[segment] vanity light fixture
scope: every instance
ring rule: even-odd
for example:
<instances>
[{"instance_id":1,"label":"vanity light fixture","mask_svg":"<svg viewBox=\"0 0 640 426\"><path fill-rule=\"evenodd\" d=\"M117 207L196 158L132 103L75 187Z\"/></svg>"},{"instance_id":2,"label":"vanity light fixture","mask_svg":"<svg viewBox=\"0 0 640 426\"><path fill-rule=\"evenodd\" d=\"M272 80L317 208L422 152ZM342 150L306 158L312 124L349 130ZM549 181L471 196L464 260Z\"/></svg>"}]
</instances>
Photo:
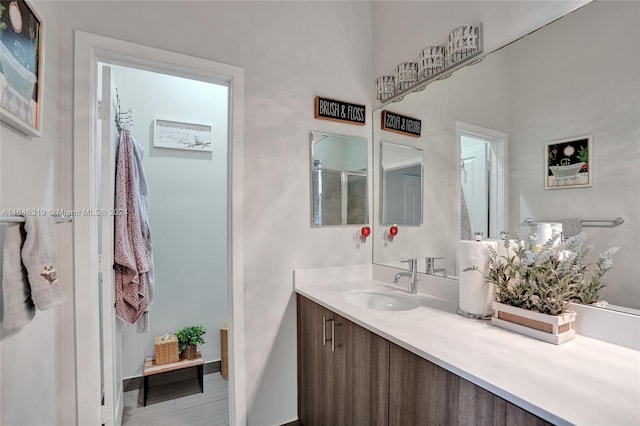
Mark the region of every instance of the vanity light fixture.
<instances>
[{"instance_id":1,"label":"vanity light fixture","mask_svg":"<svg viewBox=\"0 0 640 426\"><path fill-rule=\"evenodd\" d=\"M450 31L444 43L429 45L420 51L418 61L406 61L399 64L395 67L395 75L384 75L377 78L375 82L376 88L376 98L381 102L396 102L402 100L405 94L422 90L433 81L445 79L451 76L454 71L466 65L472 65L484 59L478 57L483 51L482 23L461 25Z\"/></svg>"},{"instance_id":2,"label":"vanity light fixture","mask_svg":"<svg viewBox=\"0 0 640 426\"><path fill-rule=\"evenodd\" d=\"M394 96L396 92L395 85L395 75L385 75L379 76L376 80L376 100L384 101Z\"/></svg>"},{"instance_id":3,"label":"vanity light fixture","mask_svg":"<svg viewBox=\"0 0 640 426\"><path fill-rule=\"evenodd\" d=\"M448 36L447 47L447 59L451 64L456 63L468 57L479 50L480 46L480 41L479 26L473 25L462 25L451 31Z\"/></svg>"},{"instance_id":4,"label":"vanity light fixture","mask_svg":"<svg viewBox=\"0 0 640 426\"><path fill-rule=\"evenodd\" d=\"M418 81L418 66L417 62L411 61L407 61L401 63L396 66L395 83L396 88L396 92L400 92L410 88L412 86Z\"/></svg>"},{"instance_id":5,"label":"vanity light fixture","mask_svg":"<svg viewBox=\"0 0 640 426\"><path fill-rule=\"evenodd\" d=\"M420 52L419 71L419 79L425 79L441 71L446 65L446 45L432 45L426 47Z\"/></svg>"}]
</instances>

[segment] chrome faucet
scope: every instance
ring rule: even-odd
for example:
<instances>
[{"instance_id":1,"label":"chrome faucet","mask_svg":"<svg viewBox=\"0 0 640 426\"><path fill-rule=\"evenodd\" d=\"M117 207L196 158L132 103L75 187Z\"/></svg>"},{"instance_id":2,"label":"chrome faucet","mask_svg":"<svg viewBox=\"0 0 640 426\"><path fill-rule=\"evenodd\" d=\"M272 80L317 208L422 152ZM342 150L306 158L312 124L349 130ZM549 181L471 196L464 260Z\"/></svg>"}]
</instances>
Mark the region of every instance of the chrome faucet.
<instances>
[{"instance_id":1,"label":"chrome faucet","mask_svg":"<svg viewBox=\"0 0 640 426\"><path fill-rule=\"evenodd\" d=\"M417 294L417 259L409 259L403 262L409 263L409 268L407 272L400 272L395 275L394 280L395 285L399 282L400 278L404 276L409 277L409 283L408 292L412 294Z\"/></svg>"},{"instance_id":2,"label":"chrome faucet","mask_svg":"<svg viewBox=\"0 0 640 426\"><path fill-rule=\"evenodd\" d=\"M438 259L443 259L443 257L426 257L426 274L434 275L439 272L442 272L444 277L447 277L447 272L445 268L435 268L435 261Z\"/></svg>"}]
</instances>

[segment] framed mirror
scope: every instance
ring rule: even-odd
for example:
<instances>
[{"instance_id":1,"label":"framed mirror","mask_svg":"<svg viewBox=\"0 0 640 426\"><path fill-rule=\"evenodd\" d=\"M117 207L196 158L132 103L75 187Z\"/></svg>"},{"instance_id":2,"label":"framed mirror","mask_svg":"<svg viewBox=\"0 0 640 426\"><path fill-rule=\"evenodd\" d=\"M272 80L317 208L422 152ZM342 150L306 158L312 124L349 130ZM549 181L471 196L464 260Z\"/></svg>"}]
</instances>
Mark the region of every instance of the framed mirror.
<instances>
[{"instance_id":1,"label":"framed mirror","mask_svg":"<svg viewBox=\"0 0 640 426\"><path fill-rule=\"evenodd\" d=\"M460 122L495 131L494 141L504 140L504 167L505 172L503 226L495 231L519 231L523 239L536 230L525 219L557 221L572 219L584 220L582 228L594 248L590 260L596 262L598 254L614 246L621 248L613 257L613 267L605 276L607 286L602 293L610 308L638 314L640 307L640 288L637 284L640 268L640 152L637 145L640 138L640 50L637 45L640 38L640 5L636 2L595 2L588 4L504 47L484 56L482 62L459 69L449 78L432 83L422 91L409 94L402 100L373 111L373 157L380 156L381 141L389 140L389 135L380 129L380 111L386 108L422 120L422 137L414 142L424 148L424 221L421 227L400 227L398 237L390 244L384 244L384 228L374 231L374 263L402 267L397 261L411 257L441 256L439 263L453 276L457 270L456 242L461 239L462 196L466 195L461 188L476 179L469 179L470 164L464 160L455 125ZM590 187L544 188L548 170L545 147L553 141L572 140L586 135L593 139L588 159ZM589 223L590 219L610 219L610 223ZM617 227L612 220L622 217L625 223Z\"/></svg>"},{"instance_id":2,"label":"framed mirror","mask_svg":"<svg viewBox=\"0 0 640 426\"><path fill-rule=\"evenodd\" d=\"M311 222L312 226L364 225L369 223L368 200L368 169L367 138L350 136L314 131L311 135Z\"/></svg>"},{"instance_id":3,"label":"framed mirror","mask_svg":"<svg viewBox=\"0 0 640 426\"><path fill-rule=\"evenodd\" d=\"M421 225L423 218L422 212L423 200L423 149L383 141L380 145L380 176L381 180L380 187L381 211L381 225Z\"/></svg>"}]
</instances>

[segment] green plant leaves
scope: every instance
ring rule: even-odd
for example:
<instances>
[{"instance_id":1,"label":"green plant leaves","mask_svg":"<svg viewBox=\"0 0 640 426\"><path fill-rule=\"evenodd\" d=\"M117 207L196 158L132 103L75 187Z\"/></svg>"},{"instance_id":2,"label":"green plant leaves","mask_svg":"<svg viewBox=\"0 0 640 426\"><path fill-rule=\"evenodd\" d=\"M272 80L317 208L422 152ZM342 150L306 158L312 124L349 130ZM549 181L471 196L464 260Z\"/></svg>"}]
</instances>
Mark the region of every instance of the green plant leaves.
<instances>
[{"instance_id":1,"label":"green plant leaves","mask_svg":"<svg viewBox=\"0 0 640 426\"><path fill-rule=\"evenodd\" d=\"M205 342L202 336L207 332L202 326L198 325L199 326L189 326L179 330L176 334L179 344L179 351L183 352L186 346L191 345L196 346L200 344L204 344Z\"/></svg>"},{"instance_id":2,"label":"green plant leaves","mask_svg":"<svg viewBox=\"0 0 640 426\"><path fill-rule=\"evenodd\" d=\"M590 304L600 300L600 291L605 287L603 276L612 265L611 257L618 249L614 247L601 254L596 265L588 265L586 259L592 248L591 246L582 247L588 237L583 233L568 239L558 247L554 247L550 244L545 244L539 253L526 252L517 233L517 243L510 252L515 254L499 257L493 248L489 248L490 256L490 267L485 277L485 284L493 284L495 288L496 300L508 305L552 315L561 314L571 301ZM587 272L590 266L596 271L588 276ZM468 270L478 270L478 267L469 267ZM509 242L505 241L505 247L509 249Z\"/></svg>"}]
</instances>

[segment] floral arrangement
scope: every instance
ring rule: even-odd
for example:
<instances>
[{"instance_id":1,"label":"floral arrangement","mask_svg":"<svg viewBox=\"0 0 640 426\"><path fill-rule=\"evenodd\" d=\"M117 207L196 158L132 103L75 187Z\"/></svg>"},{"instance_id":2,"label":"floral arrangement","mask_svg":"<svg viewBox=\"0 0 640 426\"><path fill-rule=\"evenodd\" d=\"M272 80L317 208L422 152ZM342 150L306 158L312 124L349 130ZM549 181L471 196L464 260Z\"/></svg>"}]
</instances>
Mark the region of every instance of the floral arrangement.
<instances>
[{"instance_id":1,"label":"floral arrangement","mask_svg":"<svg viewBox=\"0 0 640 426\"><path fill-rule=\"evenodd\" d=\"M490 264L489 269L484 282L495 285L496 300L505 304L525 309L553 315L562 313L570 302L589 304L600 301L600 292L605 286L603 276L612 267L612 256L619 248L613 247L600 254L595 264L587 264L587 258L593 249L591 245L585 246L587 234L582 233L567 239L562 244L555 244L560 236L556 234L543 245L538 252L526 251L518 235L516 246L511 246L509 240L504 241L507 252L514 254L499 257L497 251L490 246ZM473 266L465 270L479 270Z\"/></svg>"}]
</instances>

